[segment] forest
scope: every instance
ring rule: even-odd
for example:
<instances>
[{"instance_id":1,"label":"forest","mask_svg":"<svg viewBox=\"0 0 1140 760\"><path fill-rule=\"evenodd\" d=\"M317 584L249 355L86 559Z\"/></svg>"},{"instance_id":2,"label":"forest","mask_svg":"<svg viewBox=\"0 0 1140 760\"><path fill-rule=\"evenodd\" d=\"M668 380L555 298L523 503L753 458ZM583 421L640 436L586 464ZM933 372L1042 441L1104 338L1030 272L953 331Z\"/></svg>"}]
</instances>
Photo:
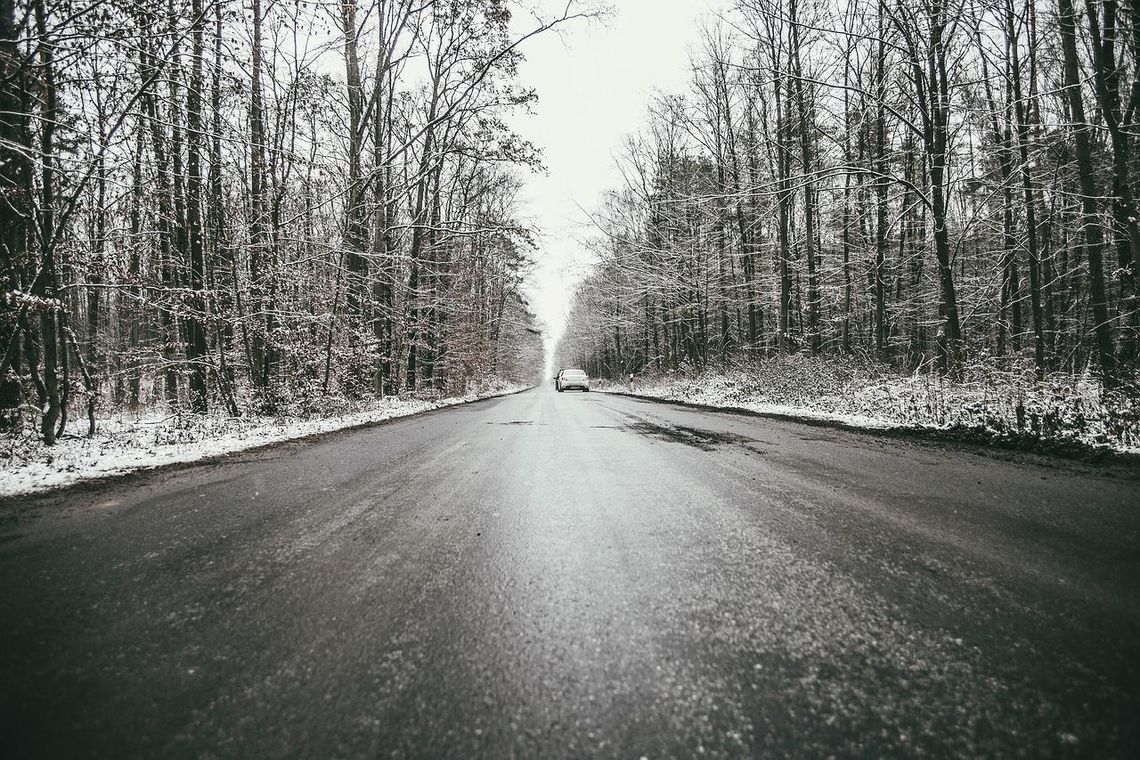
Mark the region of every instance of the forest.
<instances>
[{"instance_id":1,"label":"forest","mask_svg":"<svg viewBox=\"0 0 1140 760\"><path fill-rule=\"evenodd\" d=\"M620 159L624 183L610 193L594 218L596 267L579 286L557 360L611 379L752 366L789 356L869 363L903 377L921 375L962 383L983 372L1003 372L1035 382L1058 377L1085 377L1104 392L1135 398L1140 330L1135 259L1140 252L1140 221L1135 199L1140 172L1140 4L1100 0L889 0L858 4L832 0L737 0L728 11L709 20L693 54L689 88L656 96L642 129L628 139Z\"/></svg>"},{"instance_id":2,"label":"forest","mask_svg":"<svg viewBox=\"0 0 1140 760\"><path fill-rule=\"evenodd\" d=\"M534 232L520 222L520 173L539 167L539 150L507 127L506 116L533 103L536 94L518 81L519 45L574 18L574 12L523 19L520 33L504 0L348 0L332 3L297 0L0 0L0 237L3 289L0 305L0 427L9 435L33 431L49 446L72 425L76 434L92 433L104 411L161 408L189 414L305 414L363 398L408 395L425 398L455 395L490 378L527 383L542 364L542 331L520 288L535 259Z\"/></svg>"},{"instance_id":3,"label":"forest","mask_svg":"<svg viewBox=\"0 0 1140 760\"><path fill-rule=\"evenodd\" d=\"M523 137L511 128L511 115L536 107L538 95L519 74L526 41L598 13L571 2L546 15L508 0L247 0L0 0L0 248L5 281L0 306L0 433L52 444L60 435L90 435L108 413L153 411L226 417L331 414L384 398L445 399L495 381L533 383L543 367L544 329L524 295L541 233L525 221L525 173L541 170L541 135ZM1140 248L1135 129L1140 105L1140 7L1113 0L882 0L868 4L822 0L733 0L705 17L684 91L659 92L618 156L622 181L592 213L591 268L579 284L554 362L613 379L725 372L805 359L810 381L843 364L952 383L1053 383L1055 396L1079 381L1105 398L1137 400L1140 324L1135 258Z\"/></svg>"}]
</instances>

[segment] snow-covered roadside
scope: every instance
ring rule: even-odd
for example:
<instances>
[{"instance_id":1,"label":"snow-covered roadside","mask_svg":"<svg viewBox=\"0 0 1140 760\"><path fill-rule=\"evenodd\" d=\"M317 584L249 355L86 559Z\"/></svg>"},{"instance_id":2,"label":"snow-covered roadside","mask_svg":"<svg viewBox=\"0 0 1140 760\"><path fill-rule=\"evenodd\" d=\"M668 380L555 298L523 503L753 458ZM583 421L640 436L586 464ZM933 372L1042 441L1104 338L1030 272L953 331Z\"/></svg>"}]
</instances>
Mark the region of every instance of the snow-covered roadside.
<instances>
[{"instance_id":1,"label":"snow-covered roadside","mask_svg":"<svg viewBox=\"0 0 1140 760\"><path fill-rule=\"evenodd\" d=\"M753 399L736 397L725 393L723 387L704 387L687 384L680 389L676 383L660 384L636 384L632 387L620 384L613 384L597 389L603 392L618 393L727 409L742 409L760 414L829 422L855 427L874 429L887 429L903 427L902 423L877 418L861 414L840 413L818 410L809 407L767 402Z\"/></svg>"},{"instance_id":2,"label":"snow-covered roadside","mask_svg":"<svg viewBox=\"0 0 1140 760\"><path fill-rule=\"evenodd\" d=\"M432 400L389 398L376 401L351 413L329 417L310 419L267 417L226 418L213 416L199 417L192 415L101 418L94 437L67 435L50 448L34 442L31 437L4 442L5 450L0 450L0 497L9 497L61 487L79 482L177 463L184 463L316 434L369 424L472 401L515 393L525 389L525 385L499 383L464 396ZM72 427L86 426L86 420L78 420Z\"/></svg>"},{"instance_id":3,"label":"snow-covered roadside","mask_svg":"<svg viewBox=\"0 0 1140 760\"><path fill-rule=\"evenodd\" d=\"M1128 454L1140 454L1140 400L1126 397L1104 398L1099 386L1085 378L1061 377L1041 381L1025 380L1013 374L954 383L924 375L892 376L817 361L792 358L750 371L734 370L687 375L680 373L636 379L633 384L606 384L596 389L713 407L742 409L758 413L838 423L847 426L875 429L901 428L967 432L988 440L1034 441L1051 446L1068 444Z\"/></svg>"}]
</instances>

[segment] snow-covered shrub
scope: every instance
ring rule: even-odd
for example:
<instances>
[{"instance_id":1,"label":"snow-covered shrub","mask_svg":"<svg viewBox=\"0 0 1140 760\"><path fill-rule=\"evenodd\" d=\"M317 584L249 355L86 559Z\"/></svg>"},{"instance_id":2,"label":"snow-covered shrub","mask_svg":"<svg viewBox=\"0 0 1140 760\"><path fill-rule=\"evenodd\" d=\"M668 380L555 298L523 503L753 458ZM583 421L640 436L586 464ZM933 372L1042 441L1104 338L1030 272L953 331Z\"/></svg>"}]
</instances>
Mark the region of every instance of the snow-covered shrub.
<instances>
[{"instance_id":1,"label":"snow-covered shrub","mask_svg":"<svg viewBox=\"0 0 1140 760\"><path fill-rule=\"evenodd\" d=\"M1005 367L986 357L975 358L954 381L929 371L903 376L889 366L853 357L816 357L796 355L763 360L750 365L738 363L723 370L647 373L635 379L633 392L696 403L833 419L861 424L969 430L991 437L1006 437L1047 442L1068 442L1126 450L1140 449L1140 398L1136 392L1106 391L1092 375L1055 374L1039 380L1028 361Z\"/></svg>"}]
</instances>

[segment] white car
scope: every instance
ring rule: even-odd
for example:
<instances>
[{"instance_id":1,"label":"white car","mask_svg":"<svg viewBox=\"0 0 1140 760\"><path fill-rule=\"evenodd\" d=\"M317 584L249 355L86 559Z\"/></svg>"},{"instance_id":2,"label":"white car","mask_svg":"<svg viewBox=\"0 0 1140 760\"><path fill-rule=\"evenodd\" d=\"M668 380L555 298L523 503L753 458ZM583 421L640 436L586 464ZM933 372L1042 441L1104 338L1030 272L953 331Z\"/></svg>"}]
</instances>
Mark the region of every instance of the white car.
<instances>
[{"instance_id":1,"label":"white car","mask_svg":"<svg viewBox=\"0 0 1140 760\"><path fill-rule=\"evenodd\" d=\"M559 393L568 389L577 388L585 392L589 392L590 388L590 381L585 372L579 369L564 369L559 374L556 381L556 387Z\"/></svg>"}]
</instances>

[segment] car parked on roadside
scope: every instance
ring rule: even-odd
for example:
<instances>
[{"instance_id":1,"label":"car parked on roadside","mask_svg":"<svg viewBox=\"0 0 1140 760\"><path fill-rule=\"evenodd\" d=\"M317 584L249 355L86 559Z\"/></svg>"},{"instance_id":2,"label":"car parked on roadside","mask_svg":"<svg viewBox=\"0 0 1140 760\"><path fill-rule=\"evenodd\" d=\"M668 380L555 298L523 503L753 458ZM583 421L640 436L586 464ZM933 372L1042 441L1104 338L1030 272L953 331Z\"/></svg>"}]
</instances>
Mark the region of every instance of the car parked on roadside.
<instances>
[{"instance_id":1,"label":"car parked on roadside","mask_svg":"<svg viewBox=\"0 0 1140 760\"><path fill-rule=\"evenodd\" d=\"M588 393L590 389L590 380L586 373L580 369L564 369L557 375L556 386L558 392L562 392L566 390L576 388Z\"/></svg>"}]
</instances>

